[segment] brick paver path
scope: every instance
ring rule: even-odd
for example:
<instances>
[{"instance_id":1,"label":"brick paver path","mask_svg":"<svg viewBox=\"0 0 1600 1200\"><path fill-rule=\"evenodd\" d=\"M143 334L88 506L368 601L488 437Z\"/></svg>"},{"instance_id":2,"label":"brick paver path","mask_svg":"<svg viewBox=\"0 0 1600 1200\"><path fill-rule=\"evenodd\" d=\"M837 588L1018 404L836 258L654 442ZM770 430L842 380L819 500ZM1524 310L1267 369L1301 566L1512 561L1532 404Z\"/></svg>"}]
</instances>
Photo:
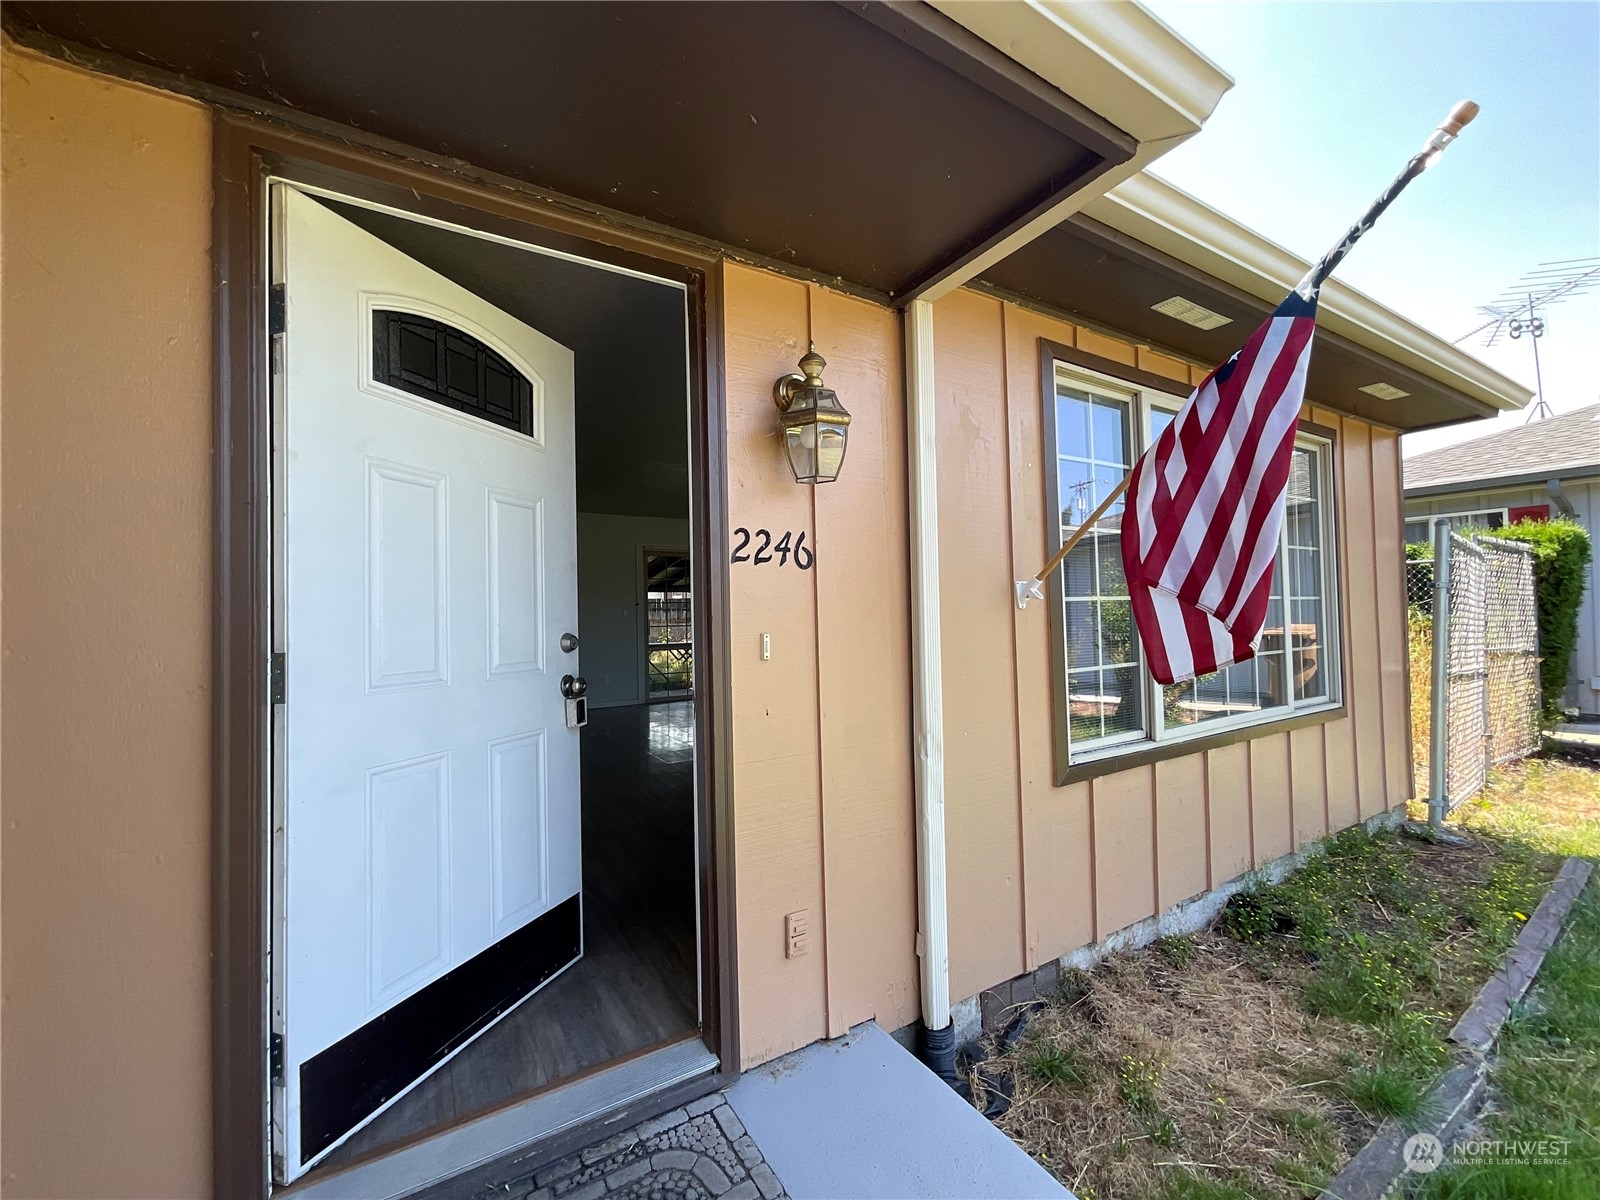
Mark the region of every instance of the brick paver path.
<instances>
[{"instance_id":1,"label":"brick paver path","mask_svg":"<svg viewBox=\"0 0 1600 1200\"><path fill-rule=\"evenodd\" d=\"M573 1156L481 1193L475 1200L670 1200L788 1200L782 1186L722 1094L715 1093L614 1136Z\"/></svg>"}]
</instances>

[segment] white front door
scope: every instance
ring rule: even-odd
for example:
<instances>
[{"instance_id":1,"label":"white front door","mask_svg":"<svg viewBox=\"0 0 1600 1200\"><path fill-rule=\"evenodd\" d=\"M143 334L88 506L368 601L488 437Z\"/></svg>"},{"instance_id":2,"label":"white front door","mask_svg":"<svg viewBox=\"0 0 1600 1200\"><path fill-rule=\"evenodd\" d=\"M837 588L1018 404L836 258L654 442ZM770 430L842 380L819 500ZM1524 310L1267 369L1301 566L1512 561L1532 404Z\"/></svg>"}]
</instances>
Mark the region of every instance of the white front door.
<instances>
[{"instance_id":1,"label":"white front door","mask_svg":"<svg viewBox=\"0 0 1600 1200\"><path fill-rule=\"evenodd\" d=\"M273 1026L281 1035L282 1086L274 1095L274 1145L280 1179L291 1179L581 953L579 732L567 728L561 678L579 674L576 653L562 650L563 633L577 634L573 353L284 184L275 186L275 235L287 300L277 390L274 646L286 655L284 701L276 716L277 811Z\"/></svg>"}]
</instances>

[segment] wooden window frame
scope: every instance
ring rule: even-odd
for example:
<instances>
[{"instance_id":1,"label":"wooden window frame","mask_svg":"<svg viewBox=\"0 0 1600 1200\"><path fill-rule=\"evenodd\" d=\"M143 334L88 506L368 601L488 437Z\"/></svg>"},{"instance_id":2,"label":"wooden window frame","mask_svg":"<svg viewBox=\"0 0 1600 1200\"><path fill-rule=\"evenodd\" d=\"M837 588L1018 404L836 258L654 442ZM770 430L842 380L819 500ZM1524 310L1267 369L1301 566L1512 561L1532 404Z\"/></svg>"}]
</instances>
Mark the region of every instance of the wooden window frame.
<instances>
[{"instance_id":1,"label":"wooden window frame","mask_svg":"<svg viewBox=\"0 0 1600 1200\"><path fill-rule=\"evenodd\" d=\"M219 108L213 118L214 562L213 632L212 1191L222 1197L264 1197L273 1191L269 1133L270 743L271 562L266 501L270 481L269 178L318 187L406 212L673 280L686 287L690 360L691 528L696 652L697 819L703 1037L721 1065L710 1074L664 1090L538 1142L541 1152L568 1153L597 1136L598 1124L637 1121L734 1081L739 1064L731 778L726 420L721 253L670 235L623 226L591 209L492 180L477 179Z\"/></svg>"},{"instance_id":2,"label":"wooden window frame","mask_svg":"<svg viewBox=\"0 0 1600 1200\"><path fill-rule=\"evenodd\" d=\"M1323 603L1333 602L1335 611L1324 618L1336 641L1330 659L1334 670L1328 703L1250 721L1232 722L1215 731L1157 740L1150 735L1153 714L1144 714L1145 737L1102 746L1074 759L1069 740L1069 713L1065 659L1066 638L1062 568L1053 572L1046 585L1051 627L1052 728L1054 782L1058 787L1277 733L1340 719L1348 715L1348 682L1346 643L1343 633L1347 601L1341 514L1343 482L1338 460L1341 441L1333 429L1301 419L1298 432L1327 443L1327 480L1325 528L1331 543L1323 552L1329 583ZM1133 393L1135 461L1144 448L1144 412L1149 392L1180 403L1189 390L1181 382L1041 337L1039 352L1044 447L1046 451L1046 553L1054 553L1062 543L1058 520L1050 520L1060 509L1055 393L1058 363L1092 384L1098 375L1113 392ZM1149 686L1149 675L1141 660L1141 682Z\"/></svg>"}]
</instances>

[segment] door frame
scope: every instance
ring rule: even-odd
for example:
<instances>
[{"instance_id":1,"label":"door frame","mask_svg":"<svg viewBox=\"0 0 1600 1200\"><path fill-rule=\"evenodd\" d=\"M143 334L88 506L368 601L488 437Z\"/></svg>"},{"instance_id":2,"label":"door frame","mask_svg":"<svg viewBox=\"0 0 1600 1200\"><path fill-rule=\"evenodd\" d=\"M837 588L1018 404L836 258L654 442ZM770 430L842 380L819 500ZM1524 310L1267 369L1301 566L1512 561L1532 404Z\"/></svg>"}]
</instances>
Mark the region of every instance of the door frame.
<instances>
[{"instance_id":1,"label":"door frame","mask_svg":"<svg viewBox=\"0 0 1600 1200\"><path fill-rule=\"evenodd\" d=\"M270 1099L271 742L270 627L271 340L269 335L268 178L307 184L410 213L684 284L688 319L691 542L696 646L696 788L702 1037L721 1064L697 1089L705 1092L731 1083L738 1073L728 622L726 434L722 320L722 254L693 241L610 218L604 212L511 183L378 152L247 116L218 110L213 123L214 482L212 1059L213 1193L224 1198L266 1196L271 1188ZM676 1088L600 1118L613 1128L632 1111L640 1117L686 1097Z\"/></svg>"}]
</instances>

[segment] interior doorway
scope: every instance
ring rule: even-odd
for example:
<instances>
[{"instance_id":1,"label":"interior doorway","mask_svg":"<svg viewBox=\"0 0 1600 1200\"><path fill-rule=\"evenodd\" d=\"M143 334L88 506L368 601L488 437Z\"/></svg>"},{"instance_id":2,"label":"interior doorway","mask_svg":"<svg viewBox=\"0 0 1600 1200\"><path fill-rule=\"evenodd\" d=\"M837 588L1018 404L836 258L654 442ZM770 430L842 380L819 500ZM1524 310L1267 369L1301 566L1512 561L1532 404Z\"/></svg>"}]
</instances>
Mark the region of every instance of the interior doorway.
<instances>
[{"instance_id":1,"label":"interior doorway","mask_svg":"<svg viewBox=\"0 0 1600 1200\"><path fill-rule=\"evenodd\" d=\"M646 694L649 701L657 702L687 698L693 694L693 604L690 562L687 550L646 550L643 556Z\"/></svg>"},{"instance_id":2,"label":"interior doorway","mask_svg":"<svg viewBox=\"0 0 1600 1200\"><path fill-rule=\"evenodd\" d=\"M291 682L275 728L274 1025L285 1070L272 1095L275 1175L284 1183L311 1169L339 1169L645 1059L669 1047L709 1072L700 901L686 307L682 285L415 219L405 214L278 185L274 213L289 321L274 402L277 437L273 630ZM371 726L368 749L352 750L351 721ZM589 1086L579 1104L603 1112L607 1093Z\"/></svg>"}]
</instances>

